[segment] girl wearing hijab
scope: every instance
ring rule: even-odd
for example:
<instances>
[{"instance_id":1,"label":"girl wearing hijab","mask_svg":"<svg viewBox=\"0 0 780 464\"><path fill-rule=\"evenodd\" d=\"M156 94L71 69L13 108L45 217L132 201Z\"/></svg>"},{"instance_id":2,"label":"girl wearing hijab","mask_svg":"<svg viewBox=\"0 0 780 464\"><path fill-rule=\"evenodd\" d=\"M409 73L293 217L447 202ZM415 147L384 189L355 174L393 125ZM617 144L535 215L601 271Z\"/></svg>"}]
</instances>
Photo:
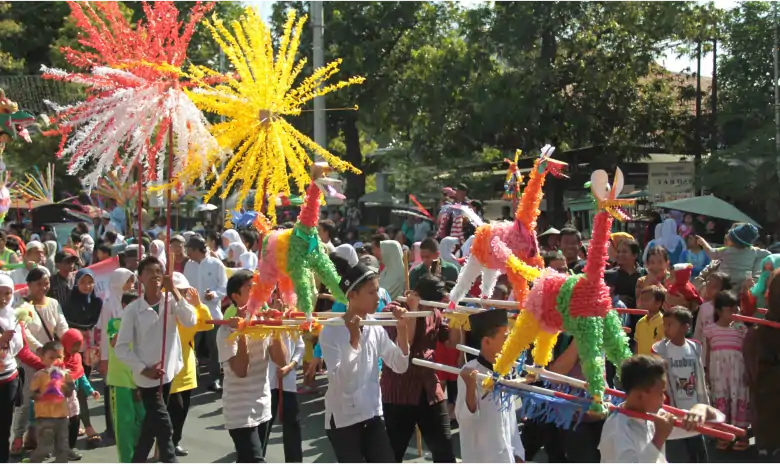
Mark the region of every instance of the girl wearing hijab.
<instances>
[{"instance_id":1,"label":"girl wearing hijab","mask_svg":"<svg viewBox=\"0 0 780 464\"><path fill-rule=\"evenodd\" d=\"M440 256L442 260L450 263L455 265L459 267L460 263L453 253L457 244L460 243L458 239L454 237L445 237L441 242L439 246Z\"/></svg>"},{"instance_id":2,"label":"girl wearing hijab","mask_svg":"<svg viewBox=\"0 0 780 464\"><path fill-rule=\"evenodd\" d=\"M334 253L342 258L348 262L349 266L354 266L358 264L359 260L358 254L353 246L348 244L343 244L336 247Z\"/></svg>"},{"instance_id":3,"label":"girl wearing hijab","mask_svg":"<svg viewBox=\"0 0 780 464\"><path fill-rule=\"evenodd\" d=\"M44 244L46 250L45 267L49 270L51 275L57 274L57 271L55 261L55 256L57 252L58 248L58 242L51 240L47 240Z\"/></svg>"},{"instance_id":4,"label":"girl wearing hijab","mask_svg":"<svg viewBox=\"0 0 780 464\"><path fill-rule=\"evenodd\" d=\"M681 262L683 252L686 250L686 245L684 240L677 233L677 225L674 219L668 218L661 223L657 225L655 229L655 236L657 237L648 244L643 255L643 262L646 262L648 250L653 246L662 246L666 249L672 266Z\"/></svg>"},{"instance_id":5,"label":"girl wearing hijab","mask_svg":"<svg viewBox=\"0 0 780 464\"><path fill-rule=\"evenodd\" d=\"M89 395L96 399L100 397L99 393L93 389L83 365L83 361L80 352L83 347L84 338L81 331L72 328L65 332L60 340L64 351L63 366L68 371L77 388L67 400L70 412L68 430L68 438L70 450L69 455L69 461L81 460L83 456L77 451L76 444L79 433L79 420L82 409L86 406L86 398L82 406L80 398Z\"/></svg>"},{"instance_id":6,"label":"girl wearing hijab","mask_svg":"<svg viewBox=\"0 0 780 464\"><path fill-rule=\"evenodd\" d=\"M124 268L119 268L111 272L109 279L109 290L102 307L97 327L99 331L100 360L99 371L105 380L108 374L109 348L108 325L112 319L121 319L122 309L123 309L122 300L124 293L132 290L136 283L136 278L133 272ZM115 438L112 413L109 400L110 396L110 385L106 381L103 394L106 399L105 403L106 432L109 437Z\"/></svg>"},{"instance_id":7,"label":"girl wearing hijab","mask_svg":"<svg viewBox=\"0 0 780 464\"><path fill-rule=\"evenodd\" d=\"M91 332L97 325L100 318L103 302L95 293L95 277L91 270L85 268L78 271L74 280L74 286L69 299L63 306L63 313L69 326L82 332L85 343L82 344L85 352L89 354L92 343ZM78 395L81 410L80 417L84 425L86 434L88 438L88 446L95 447L100 443L100 436L92 425L84 391L79 390ZM91 365L84 365L85 376L89 377L91 370Z\"/></svg>"},{"instance_id":8,"label":"girl wearing hijab","mask_svg":"<svg viewBox=\"0 0 780 464\"><path fill-rule=\"evenodd\" d=\"M247 252L246 248L241 241L230 243L227 252L227 256L226 260L229 267L239 267L240 256Z\"/></svg>"},{"instance_id":9,"label":"girl wearing hijab","mask_svg":"<svg viewBox=\"0 0 780 464\"><path fill-rule=\"evenodd\" d=\"M10 441L11 428L14 412L14 406L20 406L23 385L19 376L17 358L25 365L35 370L44 369L43 365L35 354L30 351L23 336L24 326L21 322L17 323L13 307L14 297L13 293L14 283L9 276L0 273L0 332L0 362L2 366L0 372L0 440ZM9 462L9 448L3 445L0 449L0 462ZM21 447L21 439L18 446Z\"/></svg>"},{"instance_id":10,"label":"girl wearing hijab","mask_svg":"<svg viewBox=\"0 0 780 464\"><path fill-rule=\"evenodd\" d=\"M161 262L164 269L167 268L167 261L165 251L165 245L163 241L159 240L152 240L150 247L150 255L157 257Z\"/></svg>"},{"instance_id":11,"label":"girl wearing hijab","mask_svg":"<svg viewBox=\"0 0 780 464\"><path fill-rule=\"evenodd\" d=\"M241 239L240 235L236 230L232 229L227 229L222 234L222 247L226 254L228 249L231 244L236 242L241 243Z\"/></svg>"}]
</instances>

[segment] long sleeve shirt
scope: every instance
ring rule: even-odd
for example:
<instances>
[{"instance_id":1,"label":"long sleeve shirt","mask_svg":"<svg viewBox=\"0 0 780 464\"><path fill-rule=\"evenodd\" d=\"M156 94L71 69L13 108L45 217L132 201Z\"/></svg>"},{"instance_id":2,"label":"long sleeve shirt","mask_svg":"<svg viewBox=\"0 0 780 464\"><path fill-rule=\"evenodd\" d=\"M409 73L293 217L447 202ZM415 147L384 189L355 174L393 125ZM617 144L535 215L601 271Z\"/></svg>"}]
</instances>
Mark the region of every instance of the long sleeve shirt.
<instances>
[{"instance_id":1,"label":"long sleeve shirt","mask_svg":"<svg viewBox=\"0 0 780 464\"><path fill-rule=\"evenodd\" d=\"M331 418L337 428L347 427L383 414L379 380L378 361L380 357L395 373L404 373L409 367L409 357L403 354L400 348L392 342L382 326L362 326L360 338L357 350L349 342L349 330L344 326L325 326L320 335L320 343L323 353L323 357L328 367L328 389L325 395L325 429L331 429Z\"/></svg>"},{"instance_id":2,"label":"long sleeve shirt","mask_svg":"<svg viewBox=\"0 0 780 464\"><path fill-rule=\"evenodd\" d=\"M297 340L293 340L289 337L284 338L284 342L287 346L288 353L290 354L289 363L295 362L300 366L305 350L305 345L302 337L298 336ZM289 392L297 392L297 381L295 372L293 370L283 378L283 390ZM269 374L269 381L271 389L279 389L279 381L277 377L277 368L281 367L270 361Z\"/></svg>"},{"instance_id":3,"label":"long sleeve shirt","mask_svg":"<svg viewBox=\"0 0 780 464\"><path fill-rule=\"evenodd\" d=\"M220 303L226 295L227 276L224 265L218 259L208 256L199 263L192 260L187 261L184 267L183 273L192 286L198 290L201 301L207 306L211 314L212 319L220 321L223 317L220 306ZM216 297L211 300L206 300L205 293L209 290L216 293Z\"/></svg>"},{"instance_id":4,"label":"long sleeve shirt","mask_svg":"<svg viewBox=\"0 0 780 464\"><path fill-rule=\"evenodd\" d=\"M131 303L125 308L115 347L115 355L132 370L136 386L143 388L151 388L159 385L159 381L141 375L144 369L160 364L163 347L163 334L165 298L168 298L168 313L165 334L165 357L163 383L170 383L183 367L182 349L177 327L177 323L185 327L193 327L197 321L196 310L182 298L177 302L172 294L164 293L155 309L144 298L140 298Z\"/></svg>"},{"instance_id":5,"label":"long sleeve shirt","mask_svg":"<svg viewBox=\"0 0 780 464\"><path fill-rule=\"evenodd\" d=\"M461 454L463 462L515 463L515 456L525 459L525 452L517 425L516 410L514 403L509 408L505 408L494 400L492 395L485 396L480 381L477 382L477 409L472 413L466 403L466 383L459 375L458 380L458 394L455 405L455 414L460 426L460 434ZM464 368L476 368L481 374L491 375L493 371L479 363L478 359L473 359L464 365Z\"/></svg>"}]
</instances>

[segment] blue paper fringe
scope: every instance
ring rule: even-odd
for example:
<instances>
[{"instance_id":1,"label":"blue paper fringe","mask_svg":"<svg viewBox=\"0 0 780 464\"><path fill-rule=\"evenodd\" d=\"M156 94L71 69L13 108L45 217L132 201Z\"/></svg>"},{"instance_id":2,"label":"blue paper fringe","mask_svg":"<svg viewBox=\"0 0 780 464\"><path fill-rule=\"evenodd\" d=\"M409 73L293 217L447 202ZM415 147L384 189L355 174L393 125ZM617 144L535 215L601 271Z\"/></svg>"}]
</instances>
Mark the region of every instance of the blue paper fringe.
<instances>
[{"instance_id":1,"label":"blue paper fringe","mask_svg":"<svg viewBox=\"0 0 780 464\"><path fill-rule=\"evenodd\" d=\"M522 404L519 412L521 417L535 421L551 423L562 429L575 429L581 421L590 404L586 401L578 403L559 398L551 397L497 383L493 396L499 399L503 411L512 407L514 396L520 397Z\"/></svg>"}]
</instances>

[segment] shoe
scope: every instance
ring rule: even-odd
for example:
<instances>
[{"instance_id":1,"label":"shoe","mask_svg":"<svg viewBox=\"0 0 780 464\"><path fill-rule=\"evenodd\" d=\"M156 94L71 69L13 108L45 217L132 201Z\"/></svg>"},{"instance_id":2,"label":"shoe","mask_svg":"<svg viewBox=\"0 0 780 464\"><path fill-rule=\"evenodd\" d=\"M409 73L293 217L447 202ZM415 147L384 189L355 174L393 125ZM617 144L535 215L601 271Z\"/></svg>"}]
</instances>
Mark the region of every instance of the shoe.
<instances>
[{"instance_id":1,"label":"shoe","mask_svg":"<svg viewBox=\"0 0 780 464\"><path fill-rule=\"evenodd\" d=\"M83 455L80 453L75 449L71 449L69 452L68 456L68 460L71 461L78 461L82 459L83 459Z\"/></svg>"},{"instance_id":2,"label":"shoe","mask_svg":"<svg viewBox=\"0 0 780 464\"><path fill-rule=\"evenodd\" d=\"M179 457L182 457L190 455L189 454L188 450L187 450L182 447L178 445L175 448L175 455Z\"/></svg>"},{"instance_id":3,"label":"shoe","mask_svg":"<svg viewBox=\"0 0 780 464\"><path fill-rule=\"evenodd\" d=\"M223 391L223 389L219 380L217 380L212 383L208 388L209 391L217 393Z\"/></svg>"}]
</instances>

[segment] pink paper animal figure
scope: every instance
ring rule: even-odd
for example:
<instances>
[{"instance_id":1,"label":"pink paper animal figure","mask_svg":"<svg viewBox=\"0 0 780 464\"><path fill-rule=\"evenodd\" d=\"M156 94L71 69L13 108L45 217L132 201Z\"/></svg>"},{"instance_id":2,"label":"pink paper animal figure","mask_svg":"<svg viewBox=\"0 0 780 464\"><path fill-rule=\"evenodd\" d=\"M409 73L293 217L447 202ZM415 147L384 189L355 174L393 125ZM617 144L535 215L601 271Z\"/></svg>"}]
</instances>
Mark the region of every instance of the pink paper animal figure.
<instances>
[{"instance_id":1,"label":"pink paper animal figure","mask_svg":"<svg viewBox=\"0 0 780 464\"><path fill-rule=\"evenodd\" d=\"M505 254L496 250L506 247L515 256L527 264L540 268L544 265L539 253L536 235L536 222L540 212L539 208L543 195L542 188L548 172L558 177L564 176L561 171L568 164L551 158L555 148L547 144L541 151L541 155L535 162L526 187L523 192L513 221L501 221L481 225L477 228L470 255L461 271L456 284L450 295L450 306L452 310L467 293L480 273L482 277L481 290L483 298L490 298L499 276L507 271ZM521 291L521 297L526 293L521 289L515 288L515 292ZM523 301L520 296L517 301Z\"/></svg>"}]
</instances>

